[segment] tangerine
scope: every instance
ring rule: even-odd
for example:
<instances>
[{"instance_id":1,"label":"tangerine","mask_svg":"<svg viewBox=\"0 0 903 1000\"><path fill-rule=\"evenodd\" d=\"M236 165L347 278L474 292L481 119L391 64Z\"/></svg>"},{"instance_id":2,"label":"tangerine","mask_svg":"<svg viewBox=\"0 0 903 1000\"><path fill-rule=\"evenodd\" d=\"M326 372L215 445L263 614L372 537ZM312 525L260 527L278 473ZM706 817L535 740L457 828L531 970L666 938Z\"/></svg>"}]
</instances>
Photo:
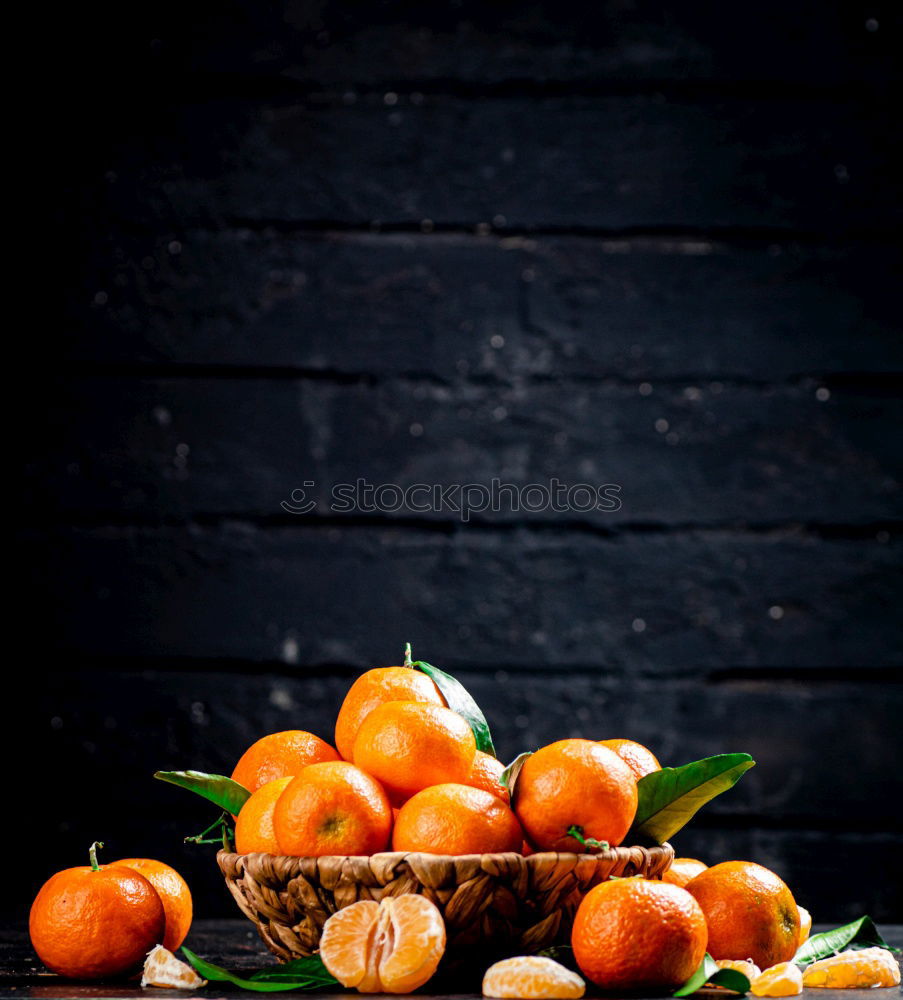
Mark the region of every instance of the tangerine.
<instances>
[{"instance_id":1,"label":"tangerine","mask_svg":"<svg viewBox=\"0 0 903 1000\"><path fill-rule=\"evenodd\" d=\"M559 963L547 957L535 955L509 958L495 963L484 974L482 985L483 996L491 998L523 998L527 1000L578 1000L585 994L585 983L578 975Z\"/></svg>"},{"instance_id":2,"label":"tangerine","mask_svg":"<svg viewBox=\"0 0 903 1000\"><path fill-rule=\"evenodd\" d=\"M614 751L630 768L638 780L646 775L655 771L661 770L661 766L656 756L645 746L632 740L621 738L598 741L603 745Z\"/></svg>"},{"instance_id":3,"label":"tangerine","mask_svg":"<svg viewBox=\"0 0 903 1000\"><path fill-rule=\"evenodd\" d=\"M407 701L389 701L375 708L362 723L355 741L353 755L354 763L382 783L393 805L400 806L410 796L431 785L452 782L464 784L470 775L476 748L474 735L469 725L460 715L443 706Z\"/></svg>"},{"instance_id":4,"label":"tangerine","mask_svg":"<svg viewBox=\"0 0 903 1000\"><path fill-rule=\"evenodd\" d=\"M183 877L172 867L162 862L144 858L127 858L112 863L118 866L124 866L144 876L151 884L158 894L163 905L165 917L165 931L162 944L168 951L175 951L185 939L192 923L193 907L191 892Z\"/></svg>"},{"instance_id":5,"label":"tangerine","mask_svg":"<svg viewBox=\"0 0 903 1000\"><path fill-rule=\"evenodd\" d=\"M662 881L684 888L695 876L706 870L708 866L696 859L690 858L675 858L670 867L662 876Z\"/></svg>"},{"instance_id":6,"label":"tangerine","mask_svg":"<svg viewBox=\"0 0 903 1000\"><path fill-rule=\"evenodd\" d=\"M433 975L445 950L446 936L444 921L437 906L421 895L406 894L395 897L385 897L379 902L362 900L337 911L324 924L320 941L320 955L328 971L345 987L354 987L363 993L408 993L423 985Z\"/></svg>"},{"instance_id":7,"label":"tangerine","mask_svg":"<svg viewBox=\"0 0 903 1000\"><path fill-rule=\"evenodd\" d=\"M799 968L791 962L786 961L766 969L750 983L750 991L754 996L763 997L781 997L794 996L800 994L803 988L803 977Z\"/></svg>"},{"instance_id":8,"label":"tangerine","mask_svg":"<svg viewBox=\"0 0 903 1000\"><path fill-rule=\"evenodd\" d=\"M413 795L401 808L396 819L392 837L392 850L450 855L519 852L523 839L521 826L511 809L494 795L482 789L460 784L447 783L431 786Z\"/></svg>"},{"instance_id":9,"label":"tangerine","mask_svg":"<svg viewBox=\"0 0 903 1000\"><path fill-rule=\"evenodd\" d=\"M708 868L689 882L686 887L700 905L705 915L709 937L709 951L714 959L744 956L765 970L791 959L797 950L800 927L800 915L790 889L775 873L755 863L742 861L728 861Z\"/></svg>"},{"instance_id":10,"label":"tangerine","mask_svg":"<svg viewBox=\"0 0 903 1000\"><path fill-rule=\"evenodd\" d=\"M817 988L885 988L901 984L900 967L890 952L880 946L853 951L846 951L814 963L803 971L803 986Z\"/></svg>"},{"instance_id":11,"label":"tangerine","mask_svg":"<svg viewBox=\"0 0 903 1000\"><path fill-rule=\"evenodd\" d=\"M587 848L567 832L571 826L578 827L584 837L617 846L630 828L637 808L637 790L635 776L626 763L611 750L595 742L582 739L566 739L543 747L527 758L520 772L515 789L514 809L531 843L541 850L571 851L584 852Z\"/></svg>"},{"instance_id":12,"label":"tangerine","mask_svg":"<svg viewBox=\"0 0 903 1000\"><path fill-rule=\"evenodd\" d=\"M277 800L273 814L273 825L280 854L293 856L368 855L385 850L388 844L392 825L392 812L384 790L375 779L354 765L343 761L332 761L310 765L290 781Z\"/></svg>"},{"instance_id":13,"label":"tangerine","mask_svg":"<svg viewBox=\"0 0 903 1000\"><path fill-rule=\"evenodd\" d=\"M163 940L165 925L165 910L159 895L147 878L128 867L97 864L96 851L103 844L95 843L90 850L90 865L66 869L52 876L40 889L31 907L29 925L31 941L41 961L54 972L75 979L96 979L122 975L138 969L148 951Z\"/></svg>"},{"instance_id":14,"label":"tangerine","mask_svg":"<svg viewBox=\"0 0 903 1000\"><path fill-rule=\"evenodd\" d=\"M482 751L476 750L468 779L466 784L489 792L507 804L510 800L508 789L499 782L505 768L501 761Z\"/></svg>"},{"instance_id":15,"label":"tangerine","mask_svg":"<svg viewBox=\"0 0 903 1000\"><path fill-rule=\"evenodd\" d=\"M307 766L314 763L339 760L339 755L333 747L312 733L299 730L290 730L267 735L258 740L247 749L236 765L231 778L253 793L265 784L283 777L297 775Z\"/></svg>"},{"instance_id":16,"label":"tangerine","mask_svg":"<svg viewBox=\"0 0 903 1000\"><path fill-rule=\"evenodd\" d=\"M235 847L237 852L243 854L259 852L279 855L280 851L275 832L273 816L277 802L283 792L294 779L292 775L264 784L243 805L236 820L235 831Z\"/></svg>"},{"instance_id":17,"label":"tangerine","mask_svg":"<svg viewBox=\"0 0 903 1000\"><path fill-rule=\"evenodd\" d=\"M673 988L685 982L697 969L706 951L707 934L705 918L699 905L687 891L676 886L637 877L604 882L591 889L579 905L574 922L571 939L575 958L584 975L602 988L628 990Z\"/></svg>"},{"instance_id":18,"label":"tangerine","mask_svg":"<svg viewBox=\"0 0 903 1000\"><path fill-rule=\"evenodd\" d=\"M412 701L445 707L447 703L430 677L411 667L392 666L371 669L357 678L348 691L338 714L335 730L335 744L342 757L349 762L353 760L354 743L361 725L373 709L386 702L393 701Z\"/></svg>"}]
</instances>

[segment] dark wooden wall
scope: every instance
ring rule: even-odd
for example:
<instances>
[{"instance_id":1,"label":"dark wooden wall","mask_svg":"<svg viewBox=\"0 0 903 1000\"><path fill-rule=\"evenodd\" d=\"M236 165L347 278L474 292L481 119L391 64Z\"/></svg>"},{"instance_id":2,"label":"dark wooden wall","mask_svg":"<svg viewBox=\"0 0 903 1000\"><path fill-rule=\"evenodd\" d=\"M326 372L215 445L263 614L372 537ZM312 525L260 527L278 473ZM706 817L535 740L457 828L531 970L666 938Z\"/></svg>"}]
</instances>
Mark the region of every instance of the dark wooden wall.
<instances>
[{"instance_id":1,"label":"dark wooden wall","mask_svg":"<svg viewBox=\"0 0 903 1000\"><path fill-rule=\"evenodd\" d=\"M33 762L12 780L29 805L30 862L6 868L6 907L20 907L50 870L81 862L88 841L105 838L112 854L161 855L189 874L201 914L234 912L208 855L179 841L205 824L209 811L149 778L157 766L227 770L247 744L267 731L300 726L328 736L345 687L360 668L399 661L402 646L459 674L488 711L502 756L566 735L636 737L670 764L725 750L749 750L759 766L675 841L679 852L707 859L753 858L783 873L817 920L901 917L900 507L901 218L898 14L885 3L560 3L229 2L62 12L51 44L57 94L34 168L51 219L38 267L51 317L29 340L22 632L28 647L10 729ZM323 502L333 484L364 477L375 483L620 483L618 513L476 513L467 525L447 513L291 515L280 506L307 479Z\"/></svg>"}]
</instances>

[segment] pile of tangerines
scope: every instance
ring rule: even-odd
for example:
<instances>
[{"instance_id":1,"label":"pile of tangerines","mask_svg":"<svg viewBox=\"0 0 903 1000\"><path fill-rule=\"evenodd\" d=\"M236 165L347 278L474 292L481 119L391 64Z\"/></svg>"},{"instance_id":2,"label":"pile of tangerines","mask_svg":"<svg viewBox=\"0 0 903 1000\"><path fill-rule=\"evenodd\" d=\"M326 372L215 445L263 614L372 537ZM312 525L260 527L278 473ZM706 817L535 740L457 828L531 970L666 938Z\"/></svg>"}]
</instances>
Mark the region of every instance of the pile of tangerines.
<instances>
[{"instance_id":1,"label":"pile of tangerines","mask_svg":"<svg viewBox=\"0 0 903 1000\"><path fill-rule=\"evenodd\" d=\"M251 794L237 812L235 850L294 856L369 855L387 850L452 855L506 852L591 851L620 844L633 823L638 801L637 781L661 767L649 749L631 740L564 739L527 755L515 778L493 755L478 749L473 721L452 710L433 678L407 665L368 670L351 685L338 714L333 746L312 733L294 730L263 736L240 757L231 778ZM708 867L695 859L677 858L660 881L639 877L608 880L590 890L579 903L570 940L576 968L593 983L606 990L673 990L692 977L706 955L747 975L757 996L785 996L801 992L803 978L791 961L812 923L778 875L752 862L730 861ZM97 978L133 970L150 946L179 947L191 920L191 895L178 874L159 862L132 859L100 866L92 849L91 866L58 873L41 890L31 910L31 936L39 956L52 969L70 977ZM445 950L445 926L439 909L422 895L406 895L346 905L325 921L319 953L329 973L342 984L366 993L406 993L423 985L434 974ZM520 956L494 964L484 975L483 990L488 997L581 997L586 986L579 973L547 956ZM814 985L843 985L835 978Z\"/></svg>"}]
</instances>

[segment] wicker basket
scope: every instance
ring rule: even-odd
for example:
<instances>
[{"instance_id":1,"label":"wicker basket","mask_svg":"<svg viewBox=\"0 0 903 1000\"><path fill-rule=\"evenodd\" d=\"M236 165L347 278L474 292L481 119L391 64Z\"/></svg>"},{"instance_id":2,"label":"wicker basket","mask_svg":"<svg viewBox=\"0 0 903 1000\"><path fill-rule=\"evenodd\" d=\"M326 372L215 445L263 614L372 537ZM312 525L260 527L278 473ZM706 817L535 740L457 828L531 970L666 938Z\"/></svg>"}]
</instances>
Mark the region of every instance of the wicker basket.
<instances>
[{"instance_id":1,"label":"wicker basket","mask_svg":"<svg viewBox=\"0 0 903 1000\"><path fill-rule=\"evenodd\" d=\"M612 876L643 875L658 878L669 868L675 854L669 844L657 847L618 847L595 854L541 853L525 857L515 853L453 856L394 852L365 856L291 857L254 853L243 855L220 851L217 859L229 889L244 914L255 923L266 946L282 961L311 954L317 949L323 925L333 912L359 900L409 893L424 894L442 910L448 935L447 956L452 960L476 949L502 956L535 951L565 939L582 893Z\"/></svg>"}]
</instances>

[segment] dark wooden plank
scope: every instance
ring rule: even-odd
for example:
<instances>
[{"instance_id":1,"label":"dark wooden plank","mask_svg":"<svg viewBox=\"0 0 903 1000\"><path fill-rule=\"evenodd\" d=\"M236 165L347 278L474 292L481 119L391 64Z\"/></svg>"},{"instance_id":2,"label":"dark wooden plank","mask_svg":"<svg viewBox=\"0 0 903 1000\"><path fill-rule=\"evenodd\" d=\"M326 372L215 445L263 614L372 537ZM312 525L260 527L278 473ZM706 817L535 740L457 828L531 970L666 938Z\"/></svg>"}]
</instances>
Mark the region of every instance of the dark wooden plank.
<instances>
[{"instance_id":1,"label":"dark wooden plank","mask_svg":"<svg viewBox=\"0 0 903 1000\"><path fill-rule=\"evenodd\" d=\"M452 509L470 503L478 521L586 522L607 529L623 523L692 524L817 522L867 524L893 519L899 511L903 442L885 429L903 418L903 404L891 388L873 395L848 389L827 391L815 383L764 389L754 386L557 383L447 386L392 380L376 385L302 380L79 378L54 387L47 403L45 439L36 443L28 484L30 510L36 515L155 519L210 514L286 517L282 507L306 481L320 517L343 511L337 488L363 479L373 486L392 486L381 507L394 516L460 523L466 514ZM564 487L557 505L543 505L540 494L490 496L493 480L521 488L559 481ZM432 491L403 500L401 491L415 485L463 488L438 508ZM596 491L608 483L622 488L601 506ZM591 486L566 500L567 487ZM374 505L345 513L380 514ZM485 354L499 353L483 340Z\"/></svg>"},{"instance_id":2,"label":"dark wooden plank","mask_svg":"<svg viewBox=\"0 0 903 1000\"><path fill-rule=\"evenodd\" d=\"M292 105L223 100L157 109L152 121L137 119L132 135L122 134L97 177L99 198L110 201L111 210L125 219L179 230L196 223L218 225L235 219L290 224L323 219L352 225L385 222L460 224L489 223L498 216L513 227L669 227L673 228L784 227L822 232L893 229L900 222L899 155L894 118L884 105L811 100L689 99L629 97L469 100L427 97L420 105L386 106L380 97L337 108L305 101Z\"/></svg>"},{"instance_id":3,"label":"dark wooden plank","mask_svg":"<svg viewBox=\"0 0 903 1000\"><path fill-rule=\"evenodd\" d=\"M502 238L433 233L429 235L297 234L198 231L138 236L112 231L106 240L96 239L69 309L70 323L59 338L61 358L84 362L293 367L384 376L418 372L451 381L468 376L506 378L561 375L649 379L697 377L779 380L804 374L901 371L903 361L895 278L903 268L899 252L889 247L732 246L705 240ZM491 337L505 341L495 349Z\"/></svg>"},{"instance_id":4,"label":"dark wooden plank","mask_svg":"<svg viewBox=\"0 0 903 1000\"><path fill-rule=\"evenodd\" d=\"M236 77L256 82L274 79L336 89L398 85L436 87L509 83L525 86L561 81L578 87L630 80L663 80L830 86L885 82L895 77L894 42L899 40L899 17L889 7L857 2L817 3L813 0L784 5L772 0L730 12L710 0L666 8L649 0L587 6L575 1L482 4L469 0L450 5L424 7L409 0L328 4L197 3L189 12L172 0L163 0L151 8L124 10L110 3L97 3L84 19L73 20L70 30L81 33L102 65L115 59L129 80L141 69L163 88L229 86ZM109 34L122 39L122 52L106 53L94 39ZM149 38L162 40L154 52L139 43Z\"/></svg>"},{"instance_id":5,"label":"dark wooden plank","mask_svg":"<svg viewBox=\"0 0 903 1000\"><path fill-rule=\"evenodd\" d=\"M781 871L820 919L845 919L867 911L878 919L892 918L897 902L891 889L901 861L892 847L903 821L899 796L894 795L903 691L899 685L702 684L697 682L614 678L610 673L574 670L565 675L528 678L489 664L490 669L457 672L487 713L500 755L508 760L518 752L561 738L628 736L648 744L665 763L676 764L720 751L750 751L758 763L732 791L710 805L676 841L678 851L712 862L733 857L754 858ZM229 914L232 908L208 849L184 846L181 838L205 827L213 809L187 792L151 780L153 770L189 767L228 773L245 747L266 732L303 727L331 739L335 715L355 671L321 673L300 667L287 673L83 672L33 670L23 682L21 709L11 721L13 732L31 733L35 761L53 766L53 794L36 797L28 819L33 856L41 862L7 872L9 898L30 898L44 878L63 863L77 863L89 842L102 836L111 855L161 856L191 877L201 915ZM863 871L851 891L838 892L837 874L865 855L881 858L881 878ZM382 656L373 646L367 665L394 660L396 647L389 641ZM440 646L417 645L420 653L448 666ZM13 795L28 776L13 774Z\"/></svg>"},{"instance_id":6,"label":"dark wooden plank","mask_svg":"<svg viewBox=\"0 0 903 1000\"><path fill-rule=\"evenodd\" d=\"M747 535L720 531L625 535L606 539L583 532L463 530L450 534L398 528L260 528L237 522L220 527L162 528L35 529L26 536L30 555L23 579L25 600L40 611L48 653L64 653L74 669L99 656L164 656L366 665L376 656L392 656L405 639L439 652L448 666L601 667L618 677L688 675L730 667L891 667L898 664L899 559L891 543L819 538L790 531Z\"/></svg>"},{"instance_id":7,"label":"dark wooden plank","mask_svg":"<svg viewBox=\"0 0 903 1000\"><path fill-rule=\"evenodd\" d=\"M69 983L36 973L35 960L25 932L16 922L0 928L0 939L4 940L2 955L8 956L8 964L0 970L0 999L15 1000L20 996L55 998L62 997L82 999L102 996L110 1000L122 1000L157 995L157 991L149 992L132 983L101 986L93 984ZM193 950L210 960L234 970L274 965L274 959L256 939L257 935L246 919L195 920L187 942ZM805 990L804 1000L874 1000L874 993L866 990L820 990ZM217 983L206 988L203 995L210 1000L223 996L248 995L228 984ZM886 940L894 947L903 943L903 926L886 924L879 928ZM198 996L190 991L167 990L164 995L177 998ZM480 994L468 994L455 990L454 997L458 1000L480 1000ZM333 994L317 992L323 1000L342 1000L348 993ZM435 1000L450 993L437 991L432 994L420 993L424 1000ZM813 932L828 930L828 924L815 924Z\"/></svg>"}]
</instances>

